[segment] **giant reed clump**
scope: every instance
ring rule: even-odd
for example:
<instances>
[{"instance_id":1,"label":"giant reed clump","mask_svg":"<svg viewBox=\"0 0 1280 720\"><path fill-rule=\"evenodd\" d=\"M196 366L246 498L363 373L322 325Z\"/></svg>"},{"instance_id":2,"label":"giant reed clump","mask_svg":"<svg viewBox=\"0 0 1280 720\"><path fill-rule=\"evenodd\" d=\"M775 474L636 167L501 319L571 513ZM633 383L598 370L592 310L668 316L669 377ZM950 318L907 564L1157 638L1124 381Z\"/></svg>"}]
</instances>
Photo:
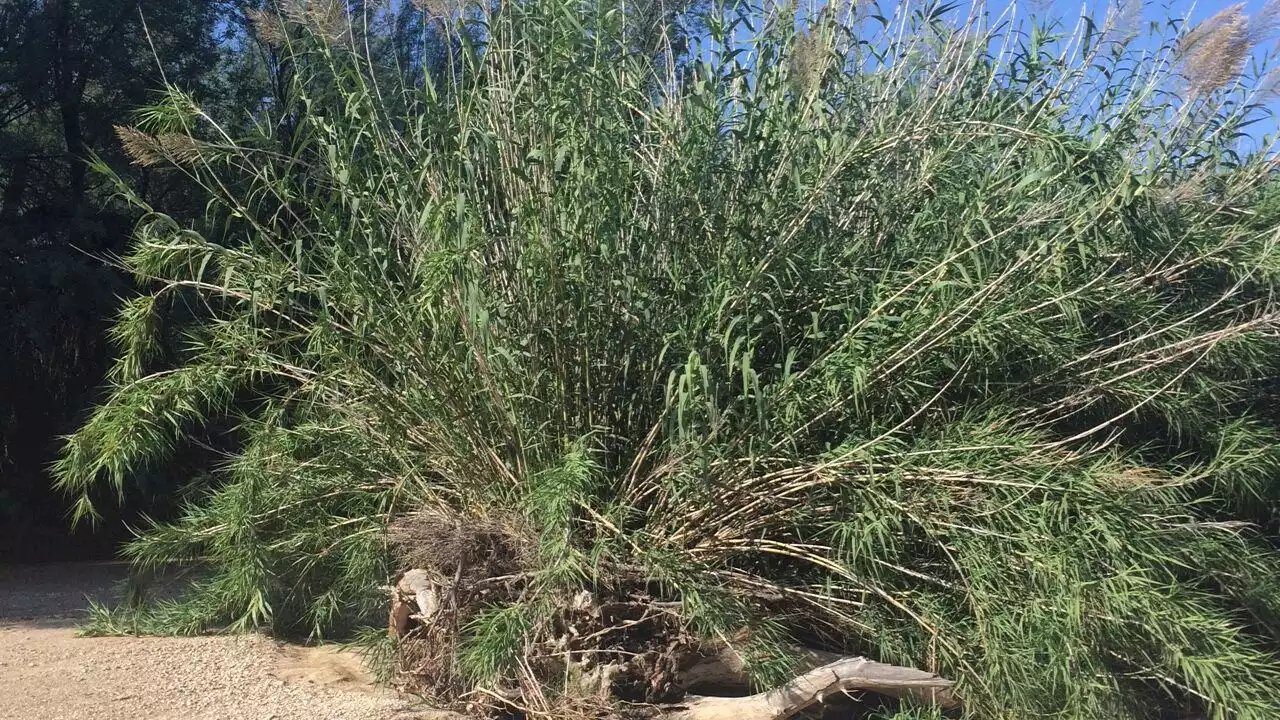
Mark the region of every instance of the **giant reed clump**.
<instances>
[{"instance_id":1,"label":"giant reed clump","mask_svg":"<svg viewBox=\"0 0 1280 720\"><path fill-rule=\"evenodd\" d=\"M327 633L382 612L393 572L432 563L412 552L413 539L507 527L490 566L455 551L431 570L443 584L466 577L467 600L454 599L447 657L432 655L438 687L533 714L582 709L567 671L628 662L627 698L670 700L661 643L732 645L763 683L793 672L783 648L796 643L934 671L954 679L968 717L1148 717L1182 707L1221 717L1264 718L1280 715L1280 562L1274 549L1280 442L1275 416L1280 266L1271 164L1236 147L1258 107L1243 59L1260 39L1240 12L1136 42L1127 29L955 19L936 5L876 10L831 3L812 13L744 5L710 10L697 25L636 26L634 9L607 1L537 0L432 12L454 43L449 72L401 84L367 55L367 27L291 1L270 32L292 64L286 145L266 122L262 137L232 138L177 88L122 135L148 164L165 160L201 183L210 196L208 223L193 231L147 206L127 264L153 291L127 304L113 333L121 348L108 399L70 440L56 471L62 488L81 495L158 462L206 422L234 419L239 450L191 491L180 518L147 529L125 551L142 566L200 557L210 570L182 602L151 609L157 625L179 633L228 624ZM573 608L594 603L633 609L565 645ZM684 27L689 52L652 52Z\"/></svg>"}]
</instances>

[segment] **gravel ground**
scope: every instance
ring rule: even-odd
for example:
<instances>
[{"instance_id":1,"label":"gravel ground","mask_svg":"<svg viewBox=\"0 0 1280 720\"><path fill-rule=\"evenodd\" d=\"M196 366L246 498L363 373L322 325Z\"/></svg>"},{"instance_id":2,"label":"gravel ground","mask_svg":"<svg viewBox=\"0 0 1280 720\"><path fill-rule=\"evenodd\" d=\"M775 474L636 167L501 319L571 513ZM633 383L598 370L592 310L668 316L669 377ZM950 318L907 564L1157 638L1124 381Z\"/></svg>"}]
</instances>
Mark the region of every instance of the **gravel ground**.
<instances>
[{"instance_id":1,"label":"gravel ground","mask_svg":"<svg viewBox=\"0 0 1280 720\"><path fill-rule=\"evenodd\" d=\"M440 718L443 714L418 707L411 699L372 685L357 656L327 647L286 646L259 635L182 638L76 638L74 626L83 609L85 596L108 596L123 571L117 566L84 564L0 568L0 720L391 720Z\"/></svg>"}]
</instances>

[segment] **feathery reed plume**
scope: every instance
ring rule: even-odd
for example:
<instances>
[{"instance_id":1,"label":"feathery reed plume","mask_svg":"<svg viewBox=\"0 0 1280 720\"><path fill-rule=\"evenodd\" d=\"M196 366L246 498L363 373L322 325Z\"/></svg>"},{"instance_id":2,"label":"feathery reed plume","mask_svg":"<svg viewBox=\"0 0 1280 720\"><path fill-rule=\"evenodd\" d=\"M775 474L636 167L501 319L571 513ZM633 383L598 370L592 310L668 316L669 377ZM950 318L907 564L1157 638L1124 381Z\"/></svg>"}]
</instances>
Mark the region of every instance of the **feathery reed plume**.
<instances>
[{"instance_id":1,"label":"feathery reed plume","mask_svg":"<svg viewBox=\"0 0 1280 720\"><path fill-rule=\"evenodd\" d=\"M167 159L177 164L184 165L189 165L200 159L205 144L185 134L177 133L167 133L157 137L156 141Z\"/></svg>"},{"instance_id":2,"label":"feathery reed plume","mask_svg":"<svg viewBox=\"0 0 1280 720\"><path fill-rule=\"evenodd\" d=\"M1250 45L1256 46L1270 39L1275 33L1280 24L1280 0L1268 0L1259 11L1249 18L1248 33Z\"/></svg>"},{"instance_id":3,"label":"feathery reed plume","mask_svg":"<svg viewBox=\"0 0 1280 720\"><path fill-rule=\"evenodd\" d=\"M792 49L790 60L791 77L797 95L807 96L818 88L826 69L828 58L827 50L816 28L810 28L797 34Z\"/></svg>"},{"instance_id":4,"label":"feathery reed plume","mask_svg":"<svg viewBox=\"0 0 1280 720\"><path fill-rule=\"evenodd\" d=\"M345 10L339 0L286 0L281 7L284 16L291 21L307 27L332 44L340 43L348 35L350 28Z\"/></svg>"},{"instance_id":5,"label":"feathery reed plume","mask_svg":"<svg viewBox=\"0 0 1280 720\"><path fill-rule=\"evenodd\" d=\"M1269 70L1258 79L1255 86L1255 91L1260 102L1268 102L1280 97L1280 67L1274 67Z\"/></svg>"},{"instance_id":6,"label":"feathery reed plume","mask_svg":"<svg viewBox=\"0 0 1280 720\"><path fill-rule=\"evenodd\" d=\"M252 25L254 32L261 41L272 47L278 47L284 44L286 37L286 31L280 17L273 12L259 9L250 9L245 11L245 15Z\"/></svg>"},{"instance_id":7,"label":"feathery reed plume","mask_svg":"<svg viewBox=\"0 0 1280 720\"><path fill-rule=\"evenodd\" d=\"M131 160L132 164L147 167L155 167L165 163L164 152L160 142L155 138L135 128L117 125L114 130L122 145L125 152Z\"/></svg>"},{"instance_id":8,"label":"feathery reed plume","mask_svg":"<svg viewBox=\"0 0 1280 720\"><path fill-rule=\"evenodd\" d=\"M1250 48L1250 22L1244 13L1242 3L1228 7L1197 25L1176 42L1175 56L1182 69L1183 76L1193 97L1203 97L1219 90L1239 77Z\"/></svg>"},{"instance_id":9,"label":"feathery reed plume","mask_svg":"<svg viewBox=\"0 0 1280 720\"><path fill-rule=\"evenodd\" d=\"M1138 34L1142 23L1143 7L1143 0L1120 0L1108 6L1103 25L1102 36L1104 42L1110 42L1123 45L1133 40Z\"/></svg>"},{"instance_id":10,"label":"feathery reed plume","mask_svg":"<svg viewBox=\"0 0 1280 720\"><path fill-rule=\"evenodd\" d=\"M414 8L427 14L430 18L443 20L450 18L457 10L459 6L458 3L451 0L412 0L411 3Z\"/></svg>"},{"instance_id":11,"label":"feathery reed plume","mask_svg":"<svg viewBox=\"0 0 1280 720\"><path fill-rule=\"evenodd\" d=\"M156 167L169 163L181 165L190 165L200 158L207 144L182 133L165 133L158 136L153 136L132 127L115 125L114 129L126 153L134 164L147 167Z\"/></svg>"}]
</instances>

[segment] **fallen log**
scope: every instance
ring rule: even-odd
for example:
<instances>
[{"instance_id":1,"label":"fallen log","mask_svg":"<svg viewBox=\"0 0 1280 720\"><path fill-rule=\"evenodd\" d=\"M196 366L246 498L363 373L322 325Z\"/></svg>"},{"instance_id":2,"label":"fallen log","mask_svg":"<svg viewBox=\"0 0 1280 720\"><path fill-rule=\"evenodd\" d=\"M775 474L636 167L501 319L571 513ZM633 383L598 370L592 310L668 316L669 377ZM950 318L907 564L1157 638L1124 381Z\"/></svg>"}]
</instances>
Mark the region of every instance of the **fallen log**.
<instances>
[{"instance_id":1,"label":"fallen log","mask_svg":"<svg viewBox=\"0 0 1280 720\"><path fill-rule=\"evenodd\" d=\"M926 671L872 661L862 657L847 657L828 663L807 672L780 687L746 697L692 696L680 704L667 706L663 716L668 720L785 720L805 709L834 695L859 691L868 691L898 698L910 698L917 702L951 708L960 706L951 681Z\"/></svg>"}]
</instances>

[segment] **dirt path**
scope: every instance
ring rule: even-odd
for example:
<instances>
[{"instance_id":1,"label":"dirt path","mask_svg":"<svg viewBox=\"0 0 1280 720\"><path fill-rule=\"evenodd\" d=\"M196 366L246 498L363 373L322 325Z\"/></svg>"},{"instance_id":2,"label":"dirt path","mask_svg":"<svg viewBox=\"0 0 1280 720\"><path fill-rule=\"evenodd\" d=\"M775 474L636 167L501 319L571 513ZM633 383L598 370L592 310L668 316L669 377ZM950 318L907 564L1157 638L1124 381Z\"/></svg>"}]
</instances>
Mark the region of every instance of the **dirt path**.
<instances>
[{"instance_id":1,"label":"dirt path","mask_svg":"<svg viewBox=\"0 0 1280 720\"><path fill-rule=\"evenodd\" d=\"M87 596L106 596L123 571L117 566L79 564L0 568L0 720L391 720L427 719L439 714L416 707L409 699L373 685L355 655L330 648L307 648L280 644L260 636L227 636L186 638L76 638L74 628Z\"/></svg>"}]
</instances>

